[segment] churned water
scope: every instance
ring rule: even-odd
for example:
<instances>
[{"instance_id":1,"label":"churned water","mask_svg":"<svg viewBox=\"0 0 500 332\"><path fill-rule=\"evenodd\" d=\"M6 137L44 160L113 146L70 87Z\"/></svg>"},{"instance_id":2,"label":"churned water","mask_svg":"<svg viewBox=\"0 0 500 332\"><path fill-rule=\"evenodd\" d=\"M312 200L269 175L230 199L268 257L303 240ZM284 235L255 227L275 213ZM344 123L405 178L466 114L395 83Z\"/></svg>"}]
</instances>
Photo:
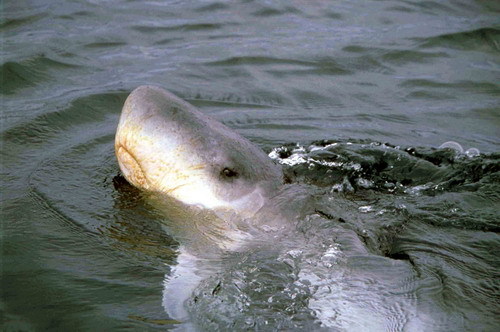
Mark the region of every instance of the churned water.
<instances>
[{"instance_id":1,"label":"churned water","mask_svg":"<svg viewBox=\"0 0 500 332\"><path fill-rule=\"evenodd\" d=\"M248 330L432 331L498 331L500 321L499 157L500 105L500 7L497 1L319 1L207 1L30 0L1 2L1 218L1 328L6 331L55 330L163 330L181 327L202 330ZM271 227L262 235L262 242L198 265L214 271L199 282L185 300L187 322L168 315L179 303L168 302L168 279L183 260L176 238L162 228L163 217L120 177L112 142L122 104L130 91L141 84L154 84L167 88L259 145L283 166L289 184L275 208L293 212L285 234Z\"/></svg>"}]
</instances>

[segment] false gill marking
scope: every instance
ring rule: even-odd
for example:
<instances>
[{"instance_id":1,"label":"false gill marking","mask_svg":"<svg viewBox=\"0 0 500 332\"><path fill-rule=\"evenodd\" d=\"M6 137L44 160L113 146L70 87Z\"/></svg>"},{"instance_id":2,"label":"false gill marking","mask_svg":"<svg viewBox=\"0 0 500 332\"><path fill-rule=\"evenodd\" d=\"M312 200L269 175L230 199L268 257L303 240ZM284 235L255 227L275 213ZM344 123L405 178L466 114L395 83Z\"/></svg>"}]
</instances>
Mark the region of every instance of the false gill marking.
<instances>
[{"instance_id":1,"label":"false gill marking","mask_svg":"<svg viewBox=\"0 0 500 332\"><path fill-rule=\"evenodd\" d=\"M122 145L118 145L117 154L118 160L123 167L122 168L126 174L124 174L128 181L135 186L140 188L149 189L149 184L142 168L140 164L128 150Z\"/></svg>"}]
</instances>

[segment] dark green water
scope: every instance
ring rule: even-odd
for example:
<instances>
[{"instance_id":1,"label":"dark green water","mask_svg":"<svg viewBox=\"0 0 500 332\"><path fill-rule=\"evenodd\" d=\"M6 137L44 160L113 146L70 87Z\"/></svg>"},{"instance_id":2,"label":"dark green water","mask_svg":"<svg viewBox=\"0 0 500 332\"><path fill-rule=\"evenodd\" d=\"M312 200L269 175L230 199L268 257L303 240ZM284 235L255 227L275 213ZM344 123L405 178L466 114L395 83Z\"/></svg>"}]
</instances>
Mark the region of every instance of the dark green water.
<instances>
[{"instance_id":1,"label":"dark green water","mask_svg":"<svg viewBox=\"0 0 500 332\"><path fill-rule=\"evenodd\" d=\"M167 88L262 147L283 163L290 182L307 185L316 197L293 224L297 227L276 246L225 256L220 272L201 283L188 303L191 319L200 330L282 329L375 330L497 331L500 321L499 157L500 129L500 5L495 1L246 1L222 2L198 1L39 1L2 1L1 6L1 212L1 327L5 331L76 330L162 330L176 327L163 304L164 281L176 265L178 244L158 225L162 217L148 206L137 192L120 182L113 149L114 134L122 104L130 91L141 84L155 84ZM465 149L478 148L480 156L435 149L448 140L458 142ZM362 255L349 248L347 238L355 233L368 252Z\"/></svg>"}]
</instances>

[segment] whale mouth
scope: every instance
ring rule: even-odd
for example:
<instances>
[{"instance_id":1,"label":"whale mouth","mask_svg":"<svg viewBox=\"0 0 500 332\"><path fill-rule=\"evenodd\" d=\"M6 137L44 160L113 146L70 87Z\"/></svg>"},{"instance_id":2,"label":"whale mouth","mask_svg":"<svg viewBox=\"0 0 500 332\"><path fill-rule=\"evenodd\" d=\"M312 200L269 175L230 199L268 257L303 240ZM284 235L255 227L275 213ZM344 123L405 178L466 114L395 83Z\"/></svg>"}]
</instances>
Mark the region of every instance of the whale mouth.
<instances>
[{"instance_id":1,"label":"whale mouth","mask_svg":"<svg viewBox=\"0 0 500 332\"><path fill-rule=\"evenodd\" d=\"M140 164L133 154L122 145L117 145L115 149L117 158L121 169L124 174L125 178L135 186L141 188L148 190L149 186L145 173L142 168Z\"/></svg>"}]
</instances>

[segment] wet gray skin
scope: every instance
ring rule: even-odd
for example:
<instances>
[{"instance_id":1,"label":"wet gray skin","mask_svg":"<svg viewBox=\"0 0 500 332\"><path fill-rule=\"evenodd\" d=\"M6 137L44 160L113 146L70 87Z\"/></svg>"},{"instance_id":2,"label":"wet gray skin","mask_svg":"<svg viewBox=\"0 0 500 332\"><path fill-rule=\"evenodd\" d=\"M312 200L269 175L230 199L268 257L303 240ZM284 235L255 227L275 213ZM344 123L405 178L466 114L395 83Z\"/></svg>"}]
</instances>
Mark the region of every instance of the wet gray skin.
<instances>
[{"instance_id":1,"label":"wet gray skin","mask_svg":"<svg viewBox=\"0 0 500 332\"><path fill-rule=\"evenodd\" d=\"M147 193L148 201L153 207L166 214L165 227L181 244L176 265L170 275L166 275L163 298L164 306L169 316L185 322L189 320L184 304L199 283L217 271L220 250L237 250L251 236L240 228L239 221L263 219L253 217L282 186L282 170L264 152L250 142L222 124L205 115L188 103L165 90L155 86L141 86L131 93L124 104L115 140L115 151L122 173L130 183ZM182 327L190 329L189 324Z\"/></svg>"},{"instance_id":2,"label":"wet gray skin","mask_svg":"<svg viewBox=\"0 0 500 332\"><path fill-rule=\"evenodd\" d=\"M135 186L145 191L164 194L185 204L198 206L209 209L224 209L243 213L252 214L262 207L267 198L271 196L282 182L281 169L261 150L250 142L222 124L203 114L192 105L161 88L152 86L140 86L131 93L124 104L115 140L115 151L121 169L126 179Z\"/></svg>"}]
</instances>

